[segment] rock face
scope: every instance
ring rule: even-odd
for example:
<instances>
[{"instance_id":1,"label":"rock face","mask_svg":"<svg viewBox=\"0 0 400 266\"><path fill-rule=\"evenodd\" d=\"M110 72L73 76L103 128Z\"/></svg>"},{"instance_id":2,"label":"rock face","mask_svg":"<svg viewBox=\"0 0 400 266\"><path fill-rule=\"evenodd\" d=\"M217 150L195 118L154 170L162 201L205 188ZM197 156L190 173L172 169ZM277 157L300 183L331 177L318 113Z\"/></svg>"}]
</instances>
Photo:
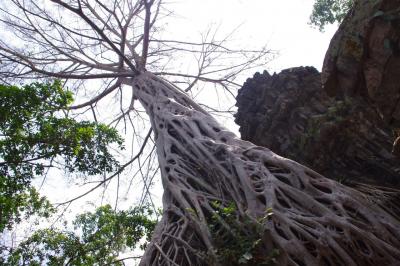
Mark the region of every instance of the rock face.
<instances>
[{"instance_id":1,"label":"rock face","mask_svg":"<svg viewBox=\"0 0 400 266\"><path fill-rule=\"evenodd\" d=\"M265 70L263 74L256 73L253 78L247 80L239 92L237 99L238 112L236 116L236 123L240 126L241 138L266 147L277 153L306 165L327 177L342 181L358 182L400 188L400 160L391 153L394 135L389 125L384 122L374 108L363 98L340 97L332 98L321 88L321 74L315 69L311 67L299 67L285 70L278 74L270 75Z\"/></svg>"},{"instance_id":2,"label":"rock face","mask_svg":"<svg viewBox=\"0 0 400 266\"><path fill-rule=\"evenodd\" d=\"M266 72L262 74L256 73L252 79L248 79L240 91L237 100L238 112L235 120L241 127L242 138L270 148L277 153L295 160L308 166L328 177L340 180L352 181L400 188L400 24L400 0L358 0L343 22L333 38L325 58L322 74L310 67L302 67L285 70L272 76Z\"/></svg>"},{"instance_id":3,"label":"rock face","mask_svg":"<svg viewBox=\"0 0 400 266\"><path fill-rule=\"evenodd\" d=\"M332 40L325 58L322 74L322 82L325 89L331 96L339 96L362 97L374 107L387 124L398 129L400 125L400 0L358 0L353 9L347 16Z\"/></svg>"}]
</instances>

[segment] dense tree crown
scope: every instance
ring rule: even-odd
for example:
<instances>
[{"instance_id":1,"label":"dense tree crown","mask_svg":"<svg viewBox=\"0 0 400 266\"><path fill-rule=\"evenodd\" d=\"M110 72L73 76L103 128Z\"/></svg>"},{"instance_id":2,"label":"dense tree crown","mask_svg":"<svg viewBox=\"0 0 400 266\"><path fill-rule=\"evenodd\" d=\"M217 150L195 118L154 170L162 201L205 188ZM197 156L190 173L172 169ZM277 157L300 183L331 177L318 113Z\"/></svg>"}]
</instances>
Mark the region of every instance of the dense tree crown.
<instances>
[{"instance_id":1,"label":"dense tree crown","mask_svg":"<svg viewBox=\"0 0 400 266\"><path fill-rule=\"evenodd\" d=\"M92 175L113 171L119 166L117 161L109 151L109 145L115 144L122 148L122 139L115 130L105 125L86 121L77 121L69 117L66 110L73 100L71 93L63 89L59 80L52 83L35 83L21 87L4 85L0 85L0 132L1 136L0 143L0 213L0 231L11 227L14 222L20 222L22 214L28 216L34 213L47 217L52 210L49 202L38 194L35 188L30 185L33 178L43 177L48 170L61 164L66 172L77 172Z\"/></svg>"},{"instance_id":2,"label":"dense tree crown","mask_svg":"<svg viewBox=\"0 0 400 266\"><path fill-rule=\"evenodd\" d=\"M33 83L22 87L5 85L0 85L0 193L0 231L11 228L25 218L34 215L47 218L54 213L55 209L47 199L41 196L31 184L32 180L39 177L44 178L48 170L61 164L65 172L95 175L116 170L120 165L109 150L109 145L114 144L121 149L123 142L117 131L103 124L86 121L77 121L68 116L67 108L73 101L71 92L63 89L59 80L52 83ZM108 205L99 208L93 213L86 213L78 216L74 223L76 232L48 228L37 231L14 250L10 250L5 246L0 248L1 257L0 262L9 265L85 265L118 263L117 258L120 252L135 248L139 240L145 235L149 238L155 224L150 210L145 207L116 212Z\"/></svg>"},{"instance_id":3,"label":"dense tree crown","mask_svg":"<svg viewBox=\"0 0 400 266\"><path fill-rule=\"evenodd\" d=\"M124 259L118 259L120 252L125 252L129 249L133 250L138 244L140 240L144 237L149 241L156 222L149 217L153 214L146 208L135 208L125 211L114 211L109 204L96 209L95 212L90 212L84 213L76 217L74 224L76 232L50 228L36 231L28 239L24 241L14 250L9 253L7 259L0 262L10 265L49 265L53 266L66 265L123 265ZM140 248L145 249L146 242L143 242Z\"/></svg>"}]
</instances>

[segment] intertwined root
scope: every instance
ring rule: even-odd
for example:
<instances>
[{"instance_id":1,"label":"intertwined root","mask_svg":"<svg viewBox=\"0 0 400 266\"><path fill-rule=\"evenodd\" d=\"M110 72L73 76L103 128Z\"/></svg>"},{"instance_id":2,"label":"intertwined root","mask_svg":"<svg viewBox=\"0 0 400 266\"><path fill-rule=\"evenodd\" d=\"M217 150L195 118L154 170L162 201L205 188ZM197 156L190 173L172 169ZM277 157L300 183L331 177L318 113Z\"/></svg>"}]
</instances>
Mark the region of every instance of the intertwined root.
<instances>
[{"instance_id":1,"label":"intertwined root","mask_svg":"<svg viewBox=\"0 0 400 266\"><path fill-rule=\"evenodd\" d=\"M149 114L156 137L156 143L164 190L164 215L142 260L140 265L215 265L224 264L217 242L226 241L227 246L241 235L255 235L249 231L258 229L259 239L252 249L243 252L255 252L248 257L249 263L260 255L260 248L264 248L265 260L276 249L280 251L274 260L280 265L394 265L400 262L400 222L360 192L328 179L297 163L279 156L266 149L241 140L221 126L208 114L181 92L170 84L150 74L143 74L134 81L134 92ZM228 206L234 206L234 211L225 214L218 209L225 210ZM259 229L246 228L249 220ZM241 223L245 229L236 231Z\"/></svg>"}]
</instances>

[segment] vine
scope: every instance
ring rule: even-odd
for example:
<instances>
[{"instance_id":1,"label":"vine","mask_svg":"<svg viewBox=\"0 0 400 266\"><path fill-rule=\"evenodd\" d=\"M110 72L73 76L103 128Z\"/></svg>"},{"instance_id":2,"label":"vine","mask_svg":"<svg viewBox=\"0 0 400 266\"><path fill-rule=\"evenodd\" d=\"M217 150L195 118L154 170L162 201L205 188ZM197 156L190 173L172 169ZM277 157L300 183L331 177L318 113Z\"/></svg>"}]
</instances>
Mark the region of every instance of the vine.
<instances>
[{"instance_id":1,"label":"vine","mask_svg":"<svg viewBox=\"0 0 400 266\"><path fill-rule=\"evenodd\" d=\"M209 264L238 265L276 265L277 261L276 258L280 254L278 249L273 249L268 253L264 252L267 250L266 244L263 239L264 231L263 223L271 218L273 214L272 208L268 208L265 212L265 216L255 219L246 214L242 216L238 214L237 208L233 202L226 205L219 201L210 202L215 212L209 219L208 224L214 242L215 248L214 252L217 256L217 261Z\"/></svg>"}]
</instances>

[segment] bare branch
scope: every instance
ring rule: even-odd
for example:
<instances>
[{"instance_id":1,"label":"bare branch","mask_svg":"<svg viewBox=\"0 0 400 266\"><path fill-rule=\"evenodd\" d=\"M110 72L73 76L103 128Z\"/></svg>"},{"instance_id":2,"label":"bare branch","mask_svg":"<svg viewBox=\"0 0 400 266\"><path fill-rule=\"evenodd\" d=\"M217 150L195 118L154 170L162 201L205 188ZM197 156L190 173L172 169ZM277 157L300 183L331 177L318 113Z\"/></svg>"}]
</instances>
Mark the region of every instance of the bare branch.
<instances>
[{"instance_id":1,"label":"bare branch","mask_svg":"<svg viewBox=\"0 0 400 266\"><path fill-rule=\"evenodd\" d=\"M84 103L78 105L72 106L68 109L77 109L82 108L87 106L91 106L92 104L96 103L109 94L122 85L121 81L117 81L115 84L109 87L101 93L96 96L90 100Z\"/></svg>"}]
</instances>

